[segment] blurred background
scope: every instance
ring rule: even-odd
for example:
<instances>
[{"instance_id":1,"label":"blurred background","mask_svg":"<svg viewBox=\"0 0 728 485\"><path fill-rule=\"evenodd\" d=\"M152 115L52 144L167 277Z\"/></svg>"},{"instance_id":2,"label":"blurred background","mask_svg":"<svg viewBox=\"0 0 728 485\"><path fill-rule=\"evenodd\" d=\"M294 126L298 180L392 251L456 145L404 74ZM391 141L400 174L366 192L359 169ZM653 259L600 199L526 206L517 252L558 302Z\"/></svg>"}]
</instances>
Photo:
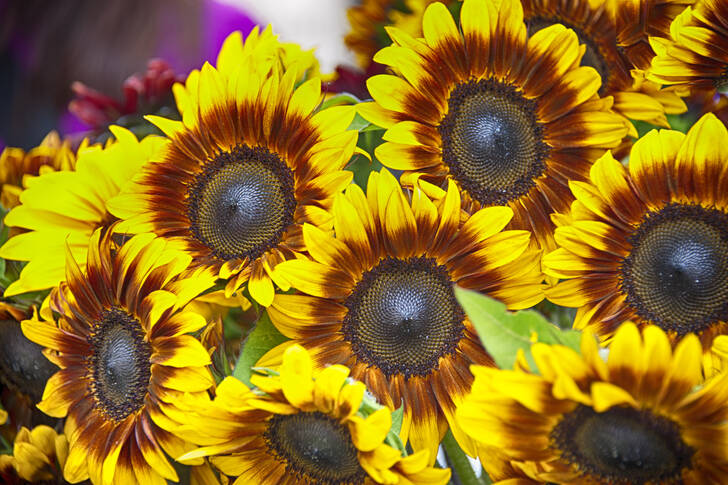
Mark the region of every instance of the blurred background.
<instances>
[{"instance_id":1,"label":"blurred background","mask_svg":"<svg viewBox=\"0 0 728 485\"><path fill-rule=\"evenodd\" d=\"M338 64L353 65L355 60L342 42L349 28L345 12L356 0L109 0L102 2L95 0L0 0L0 146L14 146L26 149L36 146L50 130L57 129L62 135L83 131L90 128L68 112L68 104L75 97L70 85L76 81L123 104L127 93L122 90L122 84L134 73L146 73L148 59L159 57L168 63L162 67L180 78L207 60L213 61L225 37L232 31L241 30L245 36L256 24L263 26L271 23L282 40L296 42L306 49L315 47L323 72L331 72Z\"/></svg>"}]
</instances>

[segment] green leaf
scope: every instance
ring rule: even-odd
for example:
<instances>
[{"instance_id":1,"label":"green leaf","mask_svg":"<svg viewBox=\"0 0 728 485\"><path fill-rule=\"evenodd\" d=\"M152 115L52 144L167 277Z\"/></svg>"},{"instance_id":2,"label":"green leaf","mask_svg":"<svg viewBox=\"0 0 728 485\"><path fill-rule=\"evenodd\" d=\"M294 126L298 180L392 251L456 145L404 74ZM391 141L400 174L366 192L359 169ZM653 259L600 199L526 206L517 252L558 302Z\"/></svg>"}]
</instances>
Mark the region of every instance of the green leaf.
<instances>
[{"instance_id":1,"label":"green leaf","mask_svg":"<svg viewBox=\"0 0 728 485\"><path fill-rule=\"evenodd\" d=\"M669 123L672 129L685 133L687 133L692 126L697 120L696 113L689 111L688 112L680 115L670 114L666 115Z\"/></svg>"},{"instance_id":2,"label":"green leaf","mask_svg":"<svg viewBox=\"0 0 728 485\"><path fill-rule=\"evenodd\" d=\"M405 456L407 455L406 448L399 437L403 419L403 412L404 408L402 405L391 413L392 424L390 430L385 438L385 442L389 445L398 450Z\"/></svg>"},{"instance_id":3,"label":"green leaf","mask_svg":"<svg viewBox=\"0 0 728 485\"><path fill-rule=\"evenodd\" d=\"M404 408L402 404L401 406L391 413L391 417L392 421L391 431L398 435L400 434L403 418L403 412Z\"/></svg>"},{"instance_id":4,"label":"green leaf","mask_svg":"<svg viewBox=\"0 0 728 485\"><path fill-rule=\"evenodd\" d=\"M357 113L356 113L354 118L351 123L347 129L350 130L362 131L363 130L371 125L371 123Z\"/></svg>"},{"instance_id":5,"label":"green leaf","mask_svg":"<svg viewBox=\"0 0 728 485\"><path fill-rule=\"evenodd\" d=\"M540 313L531 310L510 312L506 309L506 305L496 300L471 290L466 290L455 286L455 296L473 324L485 348L501 369L512 369L515 362L518 349L523 349L530 366L535 372L536 366L530 351L532 343L532 335L536 334L538 342L549 344L559 344L567 346L579 352L580 332L572 330L563 330L546 320Z\"/></svg>"},{"instance_id":6,"label":"green leaf","mask_svg":"<svg viewBox=\"0 0 728 485\"><path fill-rule=\"evenodd\" d=\"M346 93L341 93L328 99L321 104L319 110L325 109L329 107L335 106L346 105L353 105L357 104L362 101L354 95L350 93Z\"/></svg>"},{"instance_id":7,"label":"green leaf","mask_svg":"<svg viewBox=\"0 0 728 485\"><path fill-rule=\"evenodd\" d=\"M260 358L269 350L288 339L279 332L271 322L266 312L264 312L257 321L256 326L250 333L243 343L242 350L232 375L251 387L250 378L252 373L251 369Z\"/></svg>"}]
</instances>

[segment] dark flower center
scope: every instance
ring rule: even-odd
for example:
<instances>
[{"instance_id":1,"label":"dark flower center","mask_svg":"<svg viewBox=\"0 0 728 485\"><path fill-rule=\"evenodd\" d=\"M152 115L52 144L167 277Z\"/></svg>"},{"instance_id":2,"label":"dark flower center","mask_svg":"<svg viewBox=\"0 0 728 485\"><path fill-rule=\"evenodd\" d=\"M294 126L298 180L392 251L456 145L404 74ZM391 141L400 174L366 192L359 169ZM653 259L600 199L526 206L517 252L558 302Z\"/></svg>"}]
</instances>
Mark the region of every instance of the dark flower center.
<instances>
[{"instance_id":1,"label":"dark flower center","mask_svg":"<svg viewBox=\"0 0 728 485\"><path fill-rule=\"evenodd\" d=\"M271 418L264 436L270 453L285 464L287 473L296 477L303 482L325 485L352 485L364 483L367 475L359 463L357 452L348 429L336 420L319 412L304 412L291 415L276 415Z\"/></svg>"},{"instance_id":2,"label":"dark flower center","mask_svg":"<svg viewBox=\"0 0 728 485\"><path fill-rule=\"evenodd\" d=\"M586 406L580 405L575 410L564 415L563 419L551 432L552 445L562 452L562 459L577 466L588 478L595 478L600 482L626 484L664 483L679 483L682 470L690 467L694 450L683 442L678 426L671 420L654 414L647 410L618 407L599 413Z\"/></svg>"},{"instance_id":3,"label":"dark flower center","mask_svg":"<svg viewBox=\"0 0 728 485\"><path fill-rule=\"evenodd\" d=\"M442 153L444 163L448 166L452 175L471 196L483 205L501 205L525 195L535 184L535 179L543 174L549 149L543 141L543 130L535 115L536 102L524 98L514 87L491 80L470 81L459 85L451 92L448 102L448 113L441 122L439 128L443 146Z\"/></svg>"},{"instance_id":4,"label":"dark flower center","mask_svg":"<svg viewBox=\"0 0 728 485\"><path fill-rule=\"evenodd\" d=\"M728 213L695 205L671 204L656 212L648 213L629 240L633 247L631 253L624 260L621 267L621 289L627 296L627 303L634 308L640 317L681 335L702 331L715 323L728 320Z\"/></svg>"},{"instance_id":5,"label":"dark flower center","mask_svg":"<svg viewBox=\"0 0 728 485\"><path fill-rule=\"evenodd\" d=\"M97 407L112 420L120 421L143 406L151 375L151 346L144 338L145 334L139 321L120 308L113 307L104 311L89 337L92 350L89 359L89 367L92 374L91 381L91 390L96 399Z\"/></svg>"},{"instance_id":6,"label":"dark flower center","mask_svg":"<svg viewBox=\"0 0 728 485\"><path fill-rule=\"evenodd\" d=\"M440 358L454 352L464 332L464 313L455 299L450 278L445 267L436 263L433 258L419 257L404 260L387 258L365 274L345 303L349 310L344 320L342 328L345 339L351 343L352 349L359 359L377 367L388 376L401 374L408 378L413 375L427 375L438 368Z\"/></svg>"},{"instance_id":7,"label":"dark flower center","mask_svg":"<svg viewBox=\"0 0 728 485\"><path fill-rule=\"evenodd\" d=\"M13 320L0 320L0 381L5 385L28 396L36 403L40 401L47 381L59 369L42 354L42 347L27 339L22 332L20 323Z\"/></svg>"},{"instance_id":8,"label":"dark flower center","mask_svg":"<svg viewBox=\"0 0 728 485\"><path fill-rule=\"evenodd\" d=\"M296 207L293 173L277 155L262 147L251 148L243 145L234 147L230 152L222 152L213 160L208 163L191 186L188 195L188 214L195 237L212 251L215 256L223 260L248 258L252 261L279 243L285 231L293 221L293 215Z\"/></svg>"},{"instance_id":9,"label":"dark flower center","mask_svg":"<svg viewBox=\"0 0 728 485\"><path fill-rule=\"evenodd\" d=\"M609 64L606 58L602 53L597 42L582 29L567 21L554 17L550 17L534 16L526 20L528 35L530 36L543 29L556 24L561 24L568 28L573 30L577 35L580 44L585 45L586 49L581 61L580 65L594 68L599 74L602 80L602 84L598 92L600 96L603 96L610 81L610 73ZM613 42L616 46L616 37Z\"/></svg>"}]
</instances>

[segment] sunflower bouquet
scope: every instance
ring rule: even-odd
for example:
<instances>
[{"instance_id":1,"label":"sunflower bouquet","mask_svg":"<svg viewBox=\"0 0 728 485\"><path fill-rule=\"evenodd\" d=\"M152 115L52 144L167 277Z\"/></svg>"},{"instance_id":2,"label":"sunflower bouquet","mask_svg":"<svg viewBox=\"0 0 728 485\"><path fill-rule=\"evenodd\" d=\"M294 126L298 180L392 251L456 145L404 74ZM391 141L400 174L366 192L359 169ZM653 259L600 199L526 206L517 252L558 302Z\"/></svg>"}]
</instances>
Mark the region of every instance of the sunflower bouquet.
<instances>
[{"instance_id":1,"label":"sunflower bouquet","mask_svg":"<svg viewBox=\"0 0 728 485\"><path fill-rule=\"evenodd\" d=\"M361 70L323 74L313 53L277 39L272 27L229 35L215 60L179 78L158 60L138 83L150 103L107 104L101 94L77 84L73 110L97 123L82 141L51 134L30 152L7 147L0 156L1 201L4 214L0 251L0 477L2 483L205 484L688 484L728 483L728 127L728 3L722 0L362 0L348 11L352 29L344 42L355 52ZM175 101L165 111L157 109L166 97Z\"/></svg>"}]
</instances>

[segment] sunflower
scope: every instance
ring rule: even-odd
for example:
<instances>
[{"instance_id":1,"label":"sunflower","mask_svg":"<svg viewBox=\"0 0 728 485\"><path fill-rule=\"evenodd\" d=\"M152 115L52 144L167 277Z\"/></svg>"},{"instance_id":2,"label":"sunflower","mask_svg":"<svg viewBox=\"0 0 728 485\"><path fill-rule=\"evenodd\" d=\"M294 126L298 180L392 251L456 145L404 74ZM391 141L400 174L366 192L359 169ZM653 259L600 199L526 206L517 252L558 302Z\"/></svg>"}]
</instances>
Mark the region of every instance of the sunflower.
<instances>
[{"instance_id":1,"label":"sunflower","mask_svg":"<svg viewBox=\"0 0 728 485\"><path fill-rule=\"evenodd\" d=\"M280 42L277 35L273 33L272 26L268 25L261 33L258 26L254 27L243 42L240 31L234 32L227 37L222 46L217 58L215 67L224 75L233 77L242 64L246 65L246 69L257 69L261 72L271 69L282 71L296 70L296 80L301 81L305 78L320 77L320 67L312 49L304 51L297 43Z\"/></svg>"},{"instance_id":2,"label":"sunflower","mask_svg":"<svg viewBox=\"0 0 728 485\"><path fill-rule=\"evenodd\" d=\"M232 32L224 41L215 63L215 67L226 81L234 82L240 70L254 71L263 76L267 75L272 70L279 72L293 71L296 82L320 76L319 64L312 50L303 51L299 45L294 43L280 43L269 24L261 33L258 26L254 27L243 42L241 31ZM198 98L199 70L192 70L184 83L178 83L171 87L175 97L177 108L188 126L194 126L199 104Z\"/></svg>"},{"instance_id":3,"label":"sunflower","mask_svg":"<svg viewBox=\"0 0 728 485\"><path fill-rule=\"evenodd\" d=\"M391 25L403 30L413 37L422 37L422 19L426 6L441 0L360 0L358 4L348 9L347 14L351 28L344 40L345 44L355 53L358 63L365 70L371 65L374 54L380 49L390 44L384 28Z\"/></svg>"},{"instance_id":4,"label":"sunflower","mask_svg":"<svg viewBox=\"0 0 728 485\"><path fill-rule=\"evenodd\" d=\"M438 3L428 6L423 19L424 40L418 40L396 28L387 29L395 44L378 52L374 60L388 65L402 76L381 75L369 79L368 88L376 102L359 105L361 115L388 130L375 154L385 166L406 171L401 181L410 185L414 174L420 172L425 179L443 187L446 178L453 178L467 196L465 202L476 206L506 205L514 209L513 228L532 230L541 245L551 248L553 227L548 216L551 212L567 210L572 199L566 180L586 178L591 162L609 147L616 146L627 132L627 122L609 110L613 99L597 97L600 81L598 73L590 67L578 67L582 52L575 33L561 25L544 28L528 38L520 1L465 0L461 10L462 35L445 5Z\"/></svg>"},{"instance_id":5,"label":"sunflower","mask_svg":"<svg viewBox=\"0 0 728 485\"><path fill-rule=\"evenodd\" d=\"M68 455L68 442L64 434L57 434L50 426L38 425L31 430L25 427L21 428L17 435L13 444L13 455L0 455L0 477L5 485L10 485L26 483L61 483L62 469Z\"/></svg>"},{"instance_id":6,"label":"sunflower","mask_svg":"<svg viewBox=\"0 0 728 485\"><path fill-rule=\"evenodd\" d=\"M348 378L350 370L342 366L331 366L315 375L311 358L301 346L290 346L285 353L279 375L255 375L252 380L257 389L253 392L235 377L228 377L217 387L215 401L207 399L187 400L188 409L197 413L179 432L205 446L179 457L180 461L207 456L224 474L237 477L236 483L279 484L299 484L344 485L385 483L392 484L446 484L451 471L430 468L426 450L403 458L401 451L384 442L391 429L391 415L387 408L369 409L364 413L365 386Z\"/></svg>"},{"instance_id":7,"label":"sunflower","mask_svg":"<svg viewBox=\"0 0 728 485\"><path fill-rule=\"evenodd\" d=\"M586 332L581 338L581 355L566 347L536 344L531 348L540 375L520 370L501 370L485 367L474 367L475 380L472 392L458 410L457 417L466 431L486 445L497 447L534 480L567 484L657 484L688 484L723 483L728 473L728 429L725 424L728 414L728 374L724 373L707 382L702 383L700 342L696 336L687 336L673 350L666 335L659 327L648 326L641 336L635 324L626 323L617 331L605 363L592 335Z\"/></svg>"},{"instance_id":8,"label":"sunflower","mask_svg":"<svg viewBox=\"0 0 728 485\"><path fill-rule=\"evenodd\" d=\"M227 297L247 282L251 296L262 305L270 305L274 292L273 281L284 290L288 288L286 281L277 277L274 268L279 262L295 257L303 248L301 225L306 222L326 228L332 225L328 211L334 195L350 183L353 174L342 170L355 150L357 131L346 131L354 116L353 107L345 106L315 111L321 99L321 80L315 77L295 88L297 70L287 70L281 77L276 69L262 75L244 65L229 79L207 63L195 80L187 79L192 109L184 109L183 123L153 116L149 119L170 137L162 156L147 165L128 191L111 201L109 206L112 213L125 220L118 230L134 233L150 231L173 242L193 257L193 268L202 268L227 281Z\"/></svg>"},{"instance_id":9,"label":"sunflower","mask_svg":"<svg viewBox=\"0 0 728 485\"><path fill-rule=\"evenodd\" d=\"M654 130L637 141L632 149L628 170L608 154L595 163L591 171L591 183L573 182L571 186L576 197L570 218L564 217L554 236L561 247L543 258L544 271L551 276L567 279L546 292L547 297L558 305L579 307L574 326L580 329L588 327L601 336L609 337L624 320L634 320L638 325L653 324L660 326L674 339L693 333L699 335L706 349L717 334L726 333L728 320L728 150L728 129L711 114L701 118L686 135L676 131Z\"/></svg>"},{"instance_id":10,"label":"sunflower","mask_svg":"<svg viewBox=\"0 0 728 485\"><path fill-rule=\"evenodd\" d=\"M409 199L389 171L370 175L367 196L354 184L334 202L335 238L312 226L304 225L303 238L313 260L287 261L278 266L283 277L304 294L277 294L268 310L271 320L281 333L294 340L277 346L257 364L272 367L279 365L282 352L294 342L308 348L318 366L341 364L351 369L352 378L363 381L378 400L393 410L404 404L403 440L409 439L415 450L428 449L433 460L439 443L450 424L454 435L471 456L476 452L452 418L456 404L469 389L472 379L468 369L471 364L493 365L490 356L485 352L473 327L455 299L452 284L476 290L504 301L511 308L528 308L543 299L538 251L532 248L528 231L502 230L512 218L512 210L506 207L485 208L468 217L461 209L461 197L453 181L436 206L418 185Z\"/></svg>"},{"instance_id":11,"label":"sunflower","mask_svg":"<svg viewBox=\"0 0 728 485\"><path fill-rule=\"evenodd\" d=\"M650 44L656 53L648 74L648 78L664 85L675 86L679 89L688 90L694 93L703 91L712 93L724 91L728 88L728 3L723 0L697 0L692 8L687 8L675 18L670 27L670 38L650 37Z\"/></svg>"},{"instance_id":12,"label":"sunflower","mask_svg":"<svg viewBox=\"0 0 728 485\"><path fill-rule=\"evenodd\" d=\"M76 162L76 154L71 150L70 142L61 140L57 132L53 131L48 134L39 145L27 152L19 148L7 147L0 154L0 184L1 188L0 201L4 209L8 210L20 204L18 198L23 189L23 178L27 175L38 175L42 172L47 171L72 170ZM83 142L80 151L86 146Z\"/></svg>"},{"instance_id":13,"label":"sunflower","mask_svg":"<svg viewBox=\"0 0 728 485\"><path fill-rule=\"evenodd\" d=\"M17 280L8 286L3 296L7 297L27 292L46 289L56 286L64 278L65 252L66 244L70 248L74 258L84 267L89 239L97 228L109 226L113 220L106 207L106 202L119 193L121 189L158 150L163 138L149 136L139 142L131 132L119 127L110 127L117 140L104 148L93 146L79 151L75 169L44 173L37 177L26 180L27 187L20 195L20 205L11 210L4 219L5 225L24 229L28 232L12 236L0 249L0 258L23 261L28 261Z\"/></svg>"},{"instance_id":14,"label":"sunflower","mask_svg":"<svg viewBox=\"0 0 728 485\"><path fill-rule=\"evenodd\" d=\"M685 112L687 108L684 102L673 92L661 91L659 85L645 80L642 71L631 72L640 65L630 63L630 58L625 55L618 36L627 27L620 24L620 20L629 10L631 21L637 20L632 15L631 10L638 8L641 13L647 11L651 21L658 13L649 9L654 2L650 0L627 0L626 5L610 0L523 0L524 18L530 34L552 24L560 23L572 29L576 32L580 42L585 45L585 54L581 60L581 64L595 68L602 78L602 85L599 92L601 96L613 96L614 100L613 110L627 119L644 121L670 129L665 113L675 114ZM629 135L636 138L638 134L635 128L630 125ZM635 8L634 2L643 2Z\"/></svg>"},{"instance_id":15,"label":"sunflower","mask_svg":"<svg viewBox=\"0 0 728 485\"><path fill-rule=\"evenodd\" d=\"M617 0L615 4L616 16L616 34L618 48L635 68L643 70L648 69L655 54L649 42L649 36L656 37L669 38L670 32L670 24L685 8L694 4L696 0Z\"/></svg>"},{"instance_id":16,"label":"sunflower","mask_svg":"<svg viewBox=\"0 0 728 485\"><path fill-rule=\"evenodd\" d=\"M168 244L150 234L137 235L118 248L111 240L112 228L103 235L101 230L96 231L90 241L86 270L82 271L69 250L67 254L67 279L51 293L49 307L58 317L57 321L27 320L22 323L23 332L31 340L53 351L53 362L61 368L48 382L38 408L52 417L66 417L65 433L69 440L69 453L64 469L64 478L73 484L87 478L95 484L128 483L164 483L163 479L178 480L177 474L164 455L178 456L190 447L165 429L169 421L162 412L162 407L171 406L184 393L204 393L214 382L206 366L210 363L209 355L200 342L187 333L199 331L206 323L203 317L184 308L189 300L212 285L214 280L200 277L176 278L185 270L191 258L170 248Z\"/></svg>"}]
</instances>

